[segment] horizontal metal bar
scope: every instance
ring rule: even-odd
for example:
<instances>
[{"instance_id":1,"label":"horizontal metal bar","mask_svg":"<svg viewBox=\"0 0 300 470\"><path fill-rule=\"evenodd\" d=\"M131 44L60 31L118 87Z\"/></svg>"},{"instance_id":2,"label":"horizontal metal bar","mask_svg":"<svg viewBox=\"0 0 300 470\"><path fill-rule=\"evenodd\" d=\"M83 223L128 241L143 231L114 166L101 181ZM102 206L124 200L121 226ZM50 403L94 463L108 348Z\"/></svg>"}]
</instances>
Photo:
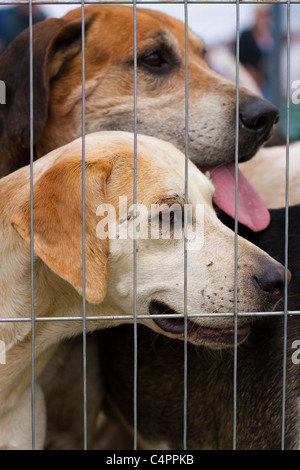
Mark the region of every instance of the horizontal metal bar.
<instances>
[{"instance_id":1,"label":"horizontal metal bar","mask_svg":"<svg viewBox=\"0 0 300 470\"><path fill-rule=\"evenodd\" d=\"M82 1L80 0L32 0L32 4L35 5L81 5ZM266 1L244 0L241 4L289 4L298 4L300 0L291 0L289 3L288 0L270 0ZM236 0L187 0L187 4L236 4ZM99 0L87 0L84 2L86 5L91 4L133 4L133 0L121 1L123 0L102 0L100 3ZM168 1L150 0L137 0L136 3L139 4L185 4L184 0L172 0ZM25 5L30 3L30 0L5 0L1 1L1 5Z\"/></svg>"},{"instance_id":2,"label":"horizontal metal bar","mask_svg":"<svg viewBox=\"0 0 300 470\"><path fill-rule=\"evenodd\" d=\"M88 321L97 321L110 320L114 321L121 320L134 320L135 316L133 315L115 315L117 316L109 315L105 315L101 316L87 316L84 318ZM225 317L230 316L234 317L236 314L232 312L225 312L221 313L208 313L188 314L186 317L190 319L195 318L208 318ZM283 311L274 312L238 312L236 316L243 317L254 316L258 317L271 316L284 316L285 312ZM83 316L73 317L39 317L35 318L35 322L50 321L83 321ZM0 323L15 322L31 322L31 317L24 317L20 318L1 318ZM164 318L167 316L163 314L150 315L144 314L146 315L136 315L137 320L142 319L149 319ZM168 314L167 317L170 318L184 318L184 314ZM288 315L300 315L300 311L287 311Z\"/></svg>"}]
</instances>

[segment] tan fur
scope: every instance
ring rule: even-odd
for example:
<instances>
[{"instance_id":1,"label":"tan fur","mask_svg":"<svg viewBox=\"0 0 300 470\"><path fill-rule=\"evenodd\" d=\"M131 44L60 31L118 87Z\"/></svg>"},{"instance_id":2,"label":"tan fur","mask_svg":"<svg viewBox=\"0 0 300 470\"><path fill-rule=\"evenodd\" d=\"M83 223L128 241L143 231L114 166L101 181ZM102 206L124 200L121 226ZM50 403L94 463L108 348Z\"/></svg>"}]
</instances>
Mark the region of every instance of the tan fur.
<instances>
[{"instance_id":1,"label":"tan fur","mask_svg":"<svg viewBox=\"0 0 300 470\"><path fill-rule=\"evenodd\" d=\"M33 197L34 205L34 317L79 317L78 321L43 321L35 323L35 376L39 376L59 340L76 335L82 331L82 305L81 252L82 240L81 156L82 140L78 139L70 144L54 151L34 163ZM132 239L111 241L99 240L96 233L98 219L95 215L98 205L106 202L117 206L118 196L127 196L129 207L133 201L133 135L119 132L106 132L86 136L85 180L86 184L86 313L88 317L107 315L127 315L129 320L87 320L87 332L132 321L133 295L133 276ZM233 233L218 221L212 206L213 188L212 183L189 161L189 199L191 204L204 204L205 244L201 250L191 252L188 272L189 278L187 304L188 314L199 311L218 312L231 311L233 298ZM0 306L1 316L7 318L31 318L30 264L29 168L25 167L2 179L0 184L1 248L1 271L0 284L3 294ZM6 364L0 367L0 411L1 447L6 448L31 448L30 424L19 428L16 422L22 414L29 416L29 388L31 373L31 321L0 323L0 335L6 346ZM138 243L138 284L137 303L138 313L147 316L149 300L154 299L166 302L179 313L183 313L183 240L164 240L140 239ZM172 145L151 137L139 136L137 162L137 201L148 206L168 196L181 195L184 191L184 156ZM238 302L240 311L259 310L266 305L266 298L253 286L252 276L267 267L277 269L279 265L263 252L243 239L239 239L239 290L243 293ZM198 325L214 327L233 326L233 317L194 319ZM43 396L37 387L37 434L44 436L44 411ZM140 321L158 332L163 332L150 317ZM224 292L222 297L211 300L214 293L219 291L220 283ZM200 343L193 330L188 336L191 342ZM183 336L169 333L172 338ZM239 325L247 320L239 318ZM37 446L42 447L42 437Z\"/></svg>"},{"instance_id":2,"label":"tan fur","mask_svg":"<svg viewBox=\"0 0 300 470\"><path fill-rule=\"evenodd\" d=\"M69 282L82 294L82 224L77 223L81 212L82 200L82 165L80 161L80 153L66 162L58 162L49 170L44 173L42 178L34 183L34 251L51 269ZM101 302L105 296L107 271L108 247L108 240L96 244L93 231L96 224L96 212L97 206L105 201L105 187L106 181L111 171L110 165L103 160L99 162L87 163L85 174L89 183L85 193L85 203L86 225L85 229L86 249L86 255L85 259L87 284L85 285L87 300L96 303ZM19 232L23 239L30 243L30 203L28 199L13 216L12 221L14 228ZM66 265L66 252L68 252L68 264Z\"/></svg>"}]
</instances>

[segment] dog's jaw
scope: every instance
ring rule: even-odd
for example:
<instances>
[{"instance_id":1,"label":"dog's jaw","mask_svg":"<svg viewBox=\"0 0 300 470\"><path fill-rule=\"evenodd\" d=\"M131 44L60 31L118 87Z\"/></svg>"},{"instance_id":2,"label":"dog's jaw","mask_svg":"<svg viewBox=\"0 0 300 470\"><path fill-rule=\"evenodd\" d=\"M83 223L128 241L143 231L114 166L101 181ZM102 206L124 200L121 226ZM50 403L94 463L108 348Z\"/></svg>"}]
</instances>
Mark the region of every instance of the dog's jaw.
<instances>
[{"instance_id":1,"label":"dog's jaw","mask_svg":"<svg viewBox=\"0 0 300 470\"><path fill-rule=\"evenodd\" d=\"M169 333L171 337L192 342L198 345L205 345L213 349L221 349L225 347L232 347L235 343L235 326L228 327L224 328L220 327L216 328L209 328L201 326L201 324L195 322L193 318L184 318L168 317L171 315L181 315L174 310L170 308L164 303L155 301L151 301L149 304L149 311L150 315L158 315L153 320L163 331ZM250 323L241 322L238 325L236 329L236 338L237 344L241 344L246 340L250 333Z\"/></svg>"}]
</instances>

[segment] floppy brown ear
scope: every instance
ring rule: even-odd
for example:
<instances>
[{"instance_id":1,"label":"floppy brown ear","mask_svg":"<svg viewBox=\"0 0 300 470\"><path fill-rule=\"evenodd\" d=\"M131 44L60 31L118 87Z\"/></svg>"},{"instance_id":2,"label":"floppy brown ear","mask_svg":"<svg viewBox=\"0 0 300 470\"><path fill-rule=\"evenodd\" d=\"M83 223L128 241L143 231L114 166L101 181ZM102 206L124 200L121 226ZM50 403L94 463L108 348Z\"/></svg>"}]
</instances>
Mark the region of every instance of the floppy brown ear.
<instances>
[{"instance_id":1,"label":"floppy brown ear","mask_svg":"<svg viewBox=\"0 0 300 470\"><path fill-rule=\"evenodd\" d=\"M82 163L78 158L65 162L61 162L45 172L33 186L33 199L34 203L33 216L34 252L58 275L70 283L82 295L83 288L82 275ZM96 215L97 207L105 202L106 194L106 181L111 172L110 164L102 160L86 164L85 177L85 259L86 277L85 290L87 302L100 303L105 296L108 267L108 259L109 243L108 239L100 240L96 235L96 226L100 219ZM12 217L13 226L25 241L30 245L30 200L28 195L28 200L25 201Z\"/></svg>"},{"instance_id":2,"label":"floppy brown ear","mask_svg":"<svg viewBox=\"0 0 300 470\"><path fill-rule=\"evenodd\" d=\"M0 170L0 176L7 174L29 163L30 133L30 80L29 29L26 29L12 42L0 57L0 79L6 84L6 105L0 106L0 149L1 153ZM33 138L35 147L41 137L48 117L49 95L50 80L57 74L66 62L81 51L81 16L79 11L71 20L61 19L48 19L34 25L33 30ZM95 15L91 12L85 16L85 30L87 30Z\"/></svg>"}]
</instances>

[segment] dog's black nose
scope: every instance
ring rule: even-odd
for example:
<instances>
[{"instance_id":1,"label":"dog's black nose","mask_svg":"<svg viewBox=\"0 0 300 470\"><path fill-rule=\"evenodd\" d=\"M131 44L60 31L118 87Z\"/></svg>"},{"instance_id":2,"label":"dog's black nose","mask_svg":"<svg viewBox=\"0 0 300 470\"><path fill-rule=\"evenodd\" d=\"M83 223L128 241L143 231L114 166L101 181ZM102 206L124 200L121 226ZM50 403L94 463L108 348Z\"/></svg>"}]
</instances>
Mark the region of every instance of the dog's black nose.
<instances>
[{"instance_id":1,"label":"dog's black nose","mask_svg":"<svg viewBox=\"0 0 300 470\"><path fill-rule=\"evenodd\" d=\"M260 292L264 294L273 296L274 300L278 300L283 297L284 293L285 279L285 270L283 266L279 265L274 268L274 266L266 268L262 273L253 276L253 281L255 286ZM291 278L291 274L288 270L287 283L289 283Z\"/></svg>"},{"instance_id":2,"label":"dog's black nose","mask_svg":"<svg viewBox=\"0 0 300 470\"><path fill-rule=\"evenodd\" d=\"M278 123L279 117L279 112L277 108L267 100L255 97L244 101L240 105L239 113L240 121L240 126L245 130L249 132L257 134L261 136L268 134L271 130L274 124Z\"/></svg>"}]
</instances>

